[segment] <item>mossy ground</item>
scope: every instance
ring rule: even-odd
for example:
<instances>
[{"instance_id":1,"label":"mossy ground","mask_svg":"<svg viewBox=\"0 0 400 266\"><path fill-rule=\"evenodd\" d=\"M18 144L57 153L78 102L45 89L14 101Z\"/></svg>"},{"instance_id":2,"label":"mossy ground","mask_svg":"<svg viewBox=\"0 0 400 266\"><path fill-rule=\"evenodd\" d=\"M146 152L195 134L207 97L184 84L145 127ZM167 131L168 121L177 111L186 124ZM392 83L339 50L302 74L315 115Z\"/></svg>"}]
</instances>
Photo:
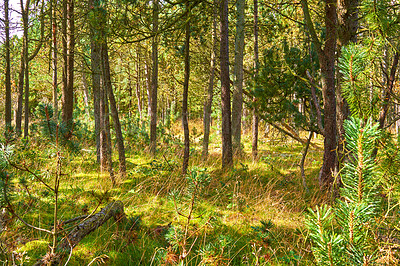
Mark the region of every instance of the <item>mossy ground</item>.
<instances>
[{"instance_id":1,"label":"mossy ground","mask_svg":"<svg viewBox=\"0 0 400 266\"><path fill-rule=\"evenodd\" d=\"M99 173L94 150L87 147L75 154L64 152L59 203L59 220L65 220L96 211L112 200L121 200L124 204L125 212L135 226L131 229L127 226L111 220L82 240L73 252L68 265L172 265L179 262L183 265L310 265L312 258L304 223L305 210L325 199L318 191L317 175L322 160L321 141L317 139L310 149L305 163L306 180L311 192L306 192L302 185L299 165L301 158L302 145L273 132L261 136L259 158L255 163L251 158L251 138L248 134L243 137L243 153L235 158L234 168L228 171L220 169L220 145L218 136L215 130L211 138L210 155L206 161L201 159L201 140L196 133L192 140L190 163L192 167L206 168L211 181L199 190L193 204L193 212L188 227L187 218L192 203L187 180L182 175L179 136L171 143L160 143L157 158L150 158L144 148L133 147L127 138L127 176L123 178L117 177L117 185L113 186L107 173ZM14 218L8 225L7 230L1 233L3 255L0 260L14 260L15 264L31 265L47 251L52 238L44 233L28 228ZM49 229L53 226L54 195L25 173L15 172L14 177L25 175L28 180L26 188L17 182L13 201L23 217L33 225ZM41 173L49 171L45 181L52 185L52 173L56 164L54 153L58 149L43 142L32 139L28 150L21 149L20 161L25 160L30 167ZM175 198L171 195L175 189L179 192ZM181 236L187 227L186 239ZM63 229L67 231L71 225L66 225Z\"/></svg>"}]
</instances>

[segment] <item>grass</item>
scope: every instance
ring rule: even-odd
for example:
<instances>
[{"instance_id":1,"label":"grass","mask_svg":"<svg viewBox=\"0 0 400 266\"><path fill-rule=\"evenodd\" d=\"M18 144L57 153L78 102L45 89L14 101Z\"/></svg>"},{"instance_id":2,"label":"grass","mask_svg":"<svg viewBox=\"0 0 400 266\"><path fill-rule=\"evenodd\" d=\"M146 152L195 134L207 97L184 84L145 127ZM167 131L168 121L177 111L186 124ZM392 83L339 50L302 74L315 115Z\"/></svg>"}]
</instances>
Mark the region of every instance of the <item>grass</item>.
<instances>
[{"instance_id":1,"label":"grass","mask_svg":"<svg viewBox=\"0 0 400 266\"><path fill-rule=\"evenodd\" d=\"M233 170L223 172L220 168L220 149L217 136L213 132L209 158L205 161L201 159L201 138L193 138L190 162L192 167L206 168L211 181L199 189L192 203L188 181L181 174L178 140L174 139L174 144L161 144L156 160L150 157L141 149L131 148L127 139L127 175L125 179L118 178L118 183L114 188L107 174L98 172L94 153L87 148L77 154L64 152L63 176L60 184L59 219L64 220L90 213L113 200L122 200L127 217L138 224L131 230L111 220L82 240L73 251L69 265L174 265L179 261L185 265L311 265L312 257L304 223L304 212L307 208L323 201L324 197L318 193L317 176L321 160L321 150L313 148L309 151L305 165L307 183L311 191L308 195L302 187L299 164L301 157L302 146L278 135L261 138L259 160L254 163L251 158L250 136L244 136L244 153L237 159ZM8 224L8 229L2 232L0 237L4 248L0 260L13 258L16 264L31 265L47 251L51 238L44 233L29 229L15 219ZM54 199L51 193L24 173L15 172L16 190L14 202L26 220L35 225L50 229L52 225ZM43 173L54 171L56 163L48 144L32 139L30 149L17 148L21 159L27 160L27 165ZM17 181L18 174L30 179L28 186L31 196L31 200ZM192 207L193 213L191 219L186 218ZM52 177L50 173L46 181L51 183ZM271 228L264 228L269 220ZM15 254L7 257L6 252ZM322 145L318 139L315 144ZM198 130L202 125L195 125Z\"/></svg>"}]
</instances>

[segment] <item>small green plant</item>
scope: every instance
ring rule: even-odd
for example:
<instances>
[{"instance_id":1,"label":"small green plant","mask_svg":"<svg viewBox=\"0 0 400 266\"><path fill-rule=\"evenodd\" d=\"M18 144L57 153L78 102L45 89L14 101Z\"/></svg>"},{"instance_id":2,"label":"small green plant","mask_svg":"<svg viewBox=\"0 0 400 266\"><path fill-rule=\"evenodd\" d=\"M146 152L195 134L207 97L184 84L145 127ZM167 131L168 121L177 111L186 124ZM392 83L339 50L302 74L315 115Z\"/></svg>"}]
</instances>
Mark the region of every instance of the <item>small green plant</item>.
<instances>
[{"instance_id":1,"label":"small green plant","mask_svg":"<svg viewBox=\"0 0 400 266\"><path fill-rule=\"evenodd\" d=\"M350 153L349 160L345 165L343 170L342 181L343 185L340 191L340 197L332 207L325 205L317 207L315 211L311 210L306 222L309 229L313 253L318 265L368 265L376 259L377 248L374 242L372 231L376 226L375 218L381 213L380 204L379 190L377 185L378 177L376 166L377 164L372 155L375 144L380 132L377 124L373 124L370 120L364 125L363 120L354 118L349 120L345 123L347 147Z\"/></svg>"}]
</instances>

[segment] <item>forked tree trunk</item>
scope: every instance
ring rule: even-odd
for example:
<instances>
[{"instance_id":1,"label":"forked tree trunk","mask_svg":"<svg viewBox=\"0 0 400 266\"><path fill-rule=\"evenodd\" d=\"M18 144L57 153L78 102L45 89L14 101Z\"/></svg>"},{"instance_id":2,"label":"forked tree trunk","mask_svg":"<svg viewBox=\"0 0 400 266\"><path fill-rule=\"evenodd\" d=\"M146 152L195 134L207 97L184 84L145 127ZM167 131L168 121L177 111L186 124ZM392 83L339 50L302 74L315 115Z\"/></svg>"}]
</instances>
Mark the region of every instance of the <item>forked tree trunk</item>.
<instances>
[{"instance_id":1,"label":"forked tree trunk","mask_svg":"<svg viewBox=\"0 0 400 266\"><path fill-rule=\"evenodd\" d=\"M124 143L118 111L114 94L112 86L110 68L109 62L107 42L105 40L103 44L102 56L103 66L104 84L109 101L110 104L111 114L113 121L116 137L117 146L119 158L119 172L123 178L126 174L126 164ZM109 138L110 140L110 135Z\"/></svg>"},{"instance_id":2,"label":"forked tree trunk","mask_svg":"<svg viewBox=\"0 0 400 266\"><path fill-rule=\"evenodd\" d=\"M301 0L305 21L314 45L315 45L318 55L321 72L321 83L324 106L324 151L323 164L320 171L319 178L319 184L322 189L329 189L332 187L336 170L337 160L336 154L337 142L336 138L337 134L336 115L335 79L336 40L337 28L336 2L332 0L325 0L325 19L326 35L323 49L313 25L309 11L307 0Z\"/></svg>"}]
</instances>

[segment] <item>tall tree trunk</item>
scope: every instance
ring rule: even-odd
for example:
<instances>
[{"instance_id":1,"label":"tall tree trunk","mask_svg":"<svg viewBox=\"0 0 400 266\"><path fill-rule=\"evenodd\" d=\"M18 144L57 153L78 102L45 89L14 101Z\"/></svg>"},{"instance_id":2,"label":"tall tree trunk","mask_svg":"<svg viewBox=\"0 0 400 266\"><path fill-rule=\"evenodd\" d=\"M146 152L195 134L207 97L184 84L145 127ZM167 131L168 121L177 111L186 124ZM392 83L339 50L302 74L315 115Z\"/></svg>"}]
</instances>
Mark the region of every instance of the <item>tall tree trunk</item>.
<instances>
[{"instance_id":1,"label":"tall tree trunk","mask_svg":"<svg viewBox=\"0 0 400 266\"><path fill-rule=\"evenodd\" d=\"M254 63L255 73L256 77L257 77L259 69L259 57L258 36L258 0L254 0L254 15L253 13L254 19ZM254 161L257 159L258 155L258 137L259 119L256 110L256 105L254 105L252 112L252 156ZM253 98L253 102L257 101L255 100L257 99Z\"/></svg>"},{"instance_id":2,"label":"tall tree trunk","mask_svg":"<svg viewBox=\"0 0 400 266\"><path fill-rule=\"evenodd\" d=\"M110 175L110 179L111 179L113 185L115 185L115 179L113 167L112 156L112 148L111 137L110 116L109 103L107 91L107 86L105 85L106 81L104 79L104 74L103 77L103 85L102 90L103 88L104 106L104 137L105 153L106 151L105 158L107 169Z\"/></svg>"},{"instance_id":3,"label":"tall tree trunk","mask_svg":"<svg viewBox=\"0 0 400 266\"><path fill-rule=\"evenodd\" d=\"M29 133L29 61L28 50L29 52L28 45L28 25L30 0L27 0L25 4L25 9L23 5L23 0L21 0L21 7L23 23L23 30L25 38L23 39L25 48L25 52L23 53L25 65L24 70L24 77L25 81L24 83L25 87L24 92L24 114L25 112L24 119L24 137L27 137Z\"/></svg>"},{"instance_id":4,"label":"tall tree trunk","mask_svg":"<svg viewBox=\"0 0 400 266\"><path fill-rule=\"evenodd\" d=\"M6 127L11 127L12 118L11 89L11 77L10 54L10 38L9 33L10 35L9 18L9 2L8 0L4 0L4 4L5 20L4 19L5 27L5 41L4 45L5 49L6 71L5 76L5 121Z\"/></svg>"},{"instance_id":5,"label":"tall tree trunk","mask_svg":"<svg viewBox=\"0 0 400 266\"><path fill-rule=\"evenodd\" d=\"M25 52L26 54L25 40L26 36L23 36L23 44L21 57L20 62L20 67L18 75L18 92L17 105L17 109L15 119L15 125L17 134L20 135L22 132L22 117L23 103L24 83L25 63Z\"/></svg>"},{"instance_id":6,"label":"tall tree trunk","mask_svg":"<svg viewBox=\"0 0 400 266\"><path fill-rule=\"evenodd\" d=\"M75 29L74 20L74 0L63 0L67 3L63 4L66 5L66 16L66 53L65 70L66 68L65 77L65 82L63 89L63 109L62 118L63 122L67 124L72 125L73 115L73 108L74 104L73 101L74 93L73 89L74 73L74 57L75 37L74 33Z\"/></svg>"},{"instance_id":7,"label":"tall tree trunk","mask_svg":"<svg viewBox=\"0 0 400 266\"><path fill-rule=\"evenodd\" d=\"M233 144L234 152L236 153L240 152L241 148L241 121L242 117L243 95L243 63L244 41L245 15L245 0L236 0L236 6L237 20L236 25L235 48L235 56L234 75L235 75L233 96L232 107L232 128Z\"/></svg>"},{"instance_id":8,"label":"tall tree trunk","mask_svg":"<svg viewBox=\"0 0 400 266\"><path fill-rule=\"evenodd\" d=\"M315 31L310 15L307 0L302 0L301 2L306 24L313 42L317 50L321 72L321 83L324 106L324 151L323 164L319 176L319 183L321 188L328 189L332 186L334 180L333 175L336 171L337 158L336 155L337 142L336 138L337 134L336 115L335 77L335 62L337 25L336 2L332 0L325 0L325 20L326 34L324 48L322 46Z\"/></svg>"},{"instance_id":9,"label":"tall tree trunk","mask_svg":"<svg viewBox=\"0 0 400 266\"><path fill-rule=\"evenodd\" d=\"M190 146L188 118L188 90L189 86L190 68L190 9L190 3L186 2L187 19L185 29L185 57L184 61L185 66L184 71L183 97L182 102L182 122L184 133L184 152L182 170L184 176L187 172L189 161Z\"/></svg>"},{"instance_id":10,"label":"tall tree trunk","mask_svg":"<svg viewBox=\"0 0 400 266\"><path fill-rule=\"evenodd\" d=\"M82 78L83 88L84 96L85 112L88 118L90 116L89 107L89 88L87 80L86 72L84 66L85 63L83 61L82 66L82 70L83 68L82 74Z\"/></svg>"},{"instance_id":11,"label":"tall tree trunk","mask_svg":"<svg viewBox=\"0 0 400 266\"><path fill-rule=\"evenodd\" d=\"M151 96L150 129L150 152L154 157L156 154L156 145L157 141L156 137L157 133L157 100L158 78L158 27L159 5L158 0L153 0L153 28L152 30L154 35L152 39L152 68L151 91Z\"/></svg>"},{"instance_id":12,"label":"tall tree trunk","mask_svg":"<svg viewBox=\"0 0 400 266\"><path fill-rule=\"evenodd\" d=\"M222 168L230 167L233 165L232 150L232 143L231 120L231 114L230 91L229 66L229 43L228 38L229 34L228 29L228 0L221 0L221 31L220 52L221 84L221 106L222 114L221 112L222 120Z\"/></svg>"},{"instance_id":13,"label":"tall tree trunk","mask_svg":"<svg viewBox=\"0 0 400 266\"><path fill-rule=\"evenodd\" d=\"M140 90L141 72L141 48L140 43L138 43L137 48L137 63L136 67L137 73L136 92L137 101L140 120L142 120L142 102Z\"/></svg>"},{"instance_id":14,"label":"tall tree trunk","mask_svg":"<svg viewBox=\"0 0 400 266\"><path fill-rule=\"evenodd\" d=\"M97 34L99 27L100 14L99 9L99 0L90 0L89 7L91 7L93 15L91 20L89 20L90 24L91 53L91 69L92 85L92 89L94 109L95 127L95 131L97 162L101 164L101 154L102 152L100 146L101 124L100 100L101 96L101 51L99 41Z\"/></svg>"},{"instance_id":15,"label":"tall tree trunk","mask_svg":"<svg viewBox=\"0 0 400 266\"><path fill-rule=\"evenodd\" d=\"M124 143L119 116L116 103L115 97L113 91L111 79L110 67L109 62L107 42L108 41L104 40L102 46L103 46L102 53L103 71L104 81L104 85L110 104L111 114L113 121L116 137L119 159L119 172L122 177L125 177L126 173L126 164ZM110 136L107 137L110 139Z\"/></svg>"},{"instance_id":16,"label":"tall tree trunk","mask_svg":"<svg viewBox=\"0 0 400 266\"><path fill-rule=\"evenodd\" d=\"M337 61L341 55L341 48L347 46L351 42L357 42L358 18L358 8L360 0L337 0L338 26L338 31L337 54ZM341 72L337 70L336 102L337 108L338 151L338 167L340 168L345 155L345 146L344 144L345 140L344 121L348 118L350 114L350 110L347 101L343 98L342 93L342 87L341 85L343 76Z\"/></svg>"},{"instance_id":17,"label":"tall tree trunk","mask_svg":"<svg viewBox=\"0 0 400 266\"><path fill-rule=\"evenodd\" d=\"M58 87L57 66L57 26L56 15L57 7L56 9L57 0L54 0L54 4L52 0L52 1L53 4L52 9L52 35L53 39L52 54L52 59L53 75L52 79L53 91L53 99L54 113L53 117L56 122L58 121Z\"/></svg>"},{"instance_id":18,"label":"tall tree trunk","mask_svg":"<svg viewBox=\"0 0 400 266\"><path fill-rule=\"evenodd\" d=\"M210 75L206 101L204 102L203 115L203 119L204 135L203 140L202 159L206 159L208 155L209 139L210 132L211 116L214 88L215 66L216 50L217 38L216 40L217 24L217 0L214 0L213 15L212 38L212 47L210 65Z\"/></svg>"}]
</instances>

